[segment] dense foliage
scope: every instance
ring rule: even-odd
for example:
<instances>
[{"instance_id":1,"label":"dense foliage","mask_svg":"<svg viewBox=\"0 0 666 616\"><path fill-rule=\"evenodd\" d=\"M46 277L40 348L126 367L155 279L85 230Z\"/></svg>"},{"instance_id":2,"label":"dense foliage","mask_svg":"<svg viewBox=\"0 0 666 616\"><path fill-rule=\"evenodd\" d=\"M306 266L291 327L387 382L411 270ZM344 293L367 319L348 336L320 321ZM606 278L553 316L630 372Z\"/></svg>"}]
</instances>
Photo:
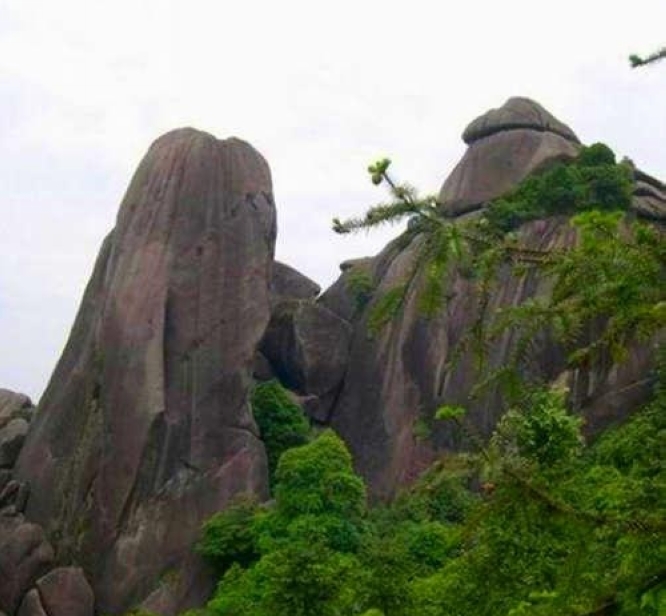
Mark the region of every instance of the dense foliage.
<instances>
[{"instance_id":1,"label":"dense foliage","mask_svg":"<svg viewBox=\"0 0 666 616\"><path fill-rule=\"evenodd\" d=\"M340 439L328 431L313 442L285 453L277 469L276 503L256 509L245 525L259 553L256 561L239 560L224 574L208 610L219 616L347 615L371 613L386 616L511 616L525 614L547 616L611 613L620 616L659 616L666 605L666 476L662 457L666 447L666 395L662 392L646 409L624 425L609 431L592 447L585 446L579 431L581 422L567 412L561 392L542 390L534 392L508 414L489 445L476 453L441 459L411 491L402 494L391 504L366 510L363 482L353 473L350 457Z\"/></svg>"},{"instance_id":2,"label":"dense foliage","mask_svg":"<svg viewBox=\"0 0 666 616\"><path fill-rule=\"evenodd\" d=\"M266 447L270 475L273 477L280 457L285 451L292 447L303 444L308 440L310 429L309 423L300 406L291 399L288 393L276 379L257 384L252 394L252 409L254 418L259 428L261 437Z\"/></svg>"},{"instance_id":3,"label":"dense foliage","mask_svg":"<svg viewBox=\"0 0 666 616\"><path fill-rule=\"evenodd\" d=\"M441 309L449 269L456 267L477 283L482 305L501 267L521 276L531 267L551 283L552 293L494 315L481 313L480 326L473 334L481 348L510 328L513 332L513 359L500 369L514 387L505 413L489 442L469 437L473 452L442 457L412 488L389 503L367 508L363 481L354 473L350 456L339 438L329 430L308 444L293 409L258 421L273 460L275 501L261 506L243 499L205 525L199 549L223 574L206 612L218 616L664 616L666 609L666 351L657 345L654 400L622 425L609 429L592 445L583 440L581 418L569 412L565 388L514 378L536 332L546 329L568 350L571 365L586 366L604 356L620 362L633 342L654 344L666 324L666 247L661 232L626 215L632 184L627 170L604 145L584 149L575 162L559 165L525 181L514 193L490 205L484 217L458 225L443 217L433 198L420 199L412 188L394 184L387 175L388 159L370 168L374 184L389 183L394 201L371 209L363 218L334 224L343 233L409 217L408 238L420 237L421 252L406 283L375 299L369 276L360 273L349 283L361 311L369 302L371 327L379 328L400 309L407 289L420 275L424 311ZM571 250L535 251L521 243L520 226L533 219L562 214L570 215L579 240ZM254 408L286 407L287 396L274 382ZM434 420L454 422L466 431L464 407L442 405Z\"/></svg>"},{"instance_id":4,"label":"dense foliage","mask_svg":"<svg viewBox=\"0 0 666 616\"><path fill-rule=\"evenodd\" d=\"M209 607L218 614L243 615L302 616L316 614L354 613L358 595L361 591L362 571L357 557L365 508L365 488L362 481L353 473L350 456L340 439L331 432L325 432L311 443L288 451L281 457L276 474L277 483L275 503L258 511L249 524L260 554L256 563L248 567L240 563L231 567L223 577Z\"/></svg>"},{"instance_id":5,"label":"dense foliage","mask_svg":"<svg viewBox=\"0 0 666 616\"><path fill-rule=\"evenodd\" d=\"M629 167L623 164L616 164L614 153L604 144L598 143L591 146L582 148L578 157L574 161L557 163L541 173L532 175L525 179L515 191L494 201L485 215L487 220L494 226L503 231L509 231L528 221L560 214L573 214L592 209L604 211L613 210L626 210L630 205L632 189L631 171Z\"/></svg>"}]
</instances>

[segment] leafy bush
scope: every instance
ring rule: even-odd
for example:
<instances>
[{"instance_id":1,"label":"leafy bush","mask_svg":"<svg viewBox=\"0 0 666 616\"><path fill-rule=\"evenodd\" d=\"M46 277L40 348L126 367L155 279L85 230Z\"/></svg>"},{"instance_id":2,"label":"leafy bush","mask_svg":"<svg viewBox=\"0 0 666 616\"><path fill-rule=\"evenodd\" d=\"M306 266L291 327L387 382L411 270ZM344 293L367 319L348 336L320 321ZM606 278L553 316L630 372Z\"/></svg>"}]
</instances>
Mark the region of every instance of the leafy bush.
<instances>
[{"instance_id":1,"label":"leafy bush","mask_svg":"<svg viewBox=\"0 0 666 616\"><path fill-rule=\"evenodd\" d=\"M351 519L357 519L364 513L366 496L364 482L353 472L352 459L344 444L334 432L327 430L314 441L308 445L287 451L281 458L276 472L277 486L275 491L278 511L283 515L292 518L308 514L331 514Z\"/></svg>"},{"instance_id":2,"label":"leafy bush","mask_svg":"<svg viewBox=\"0 0 666 616\"><path fill-rule=\"evenodd\" d=\"M348 273L346 279L346 286L354 299L356 310L359 311L365 307L371 299L375 289L371 274L363 266L355 266Z\"/></svg>"},{"instance_id":3,"label":"leafy bush","mask_svg":"<svg viewBox=\"0 0 666 616\"><path fill-rule=\"evenodd\" d=\"M509 231L528 221L558 214L571 214L595 208L605 210L625 210L631 205L632 183L630 169L624 165L615 163L615 155L608 146L598 143L581 149L578 158L573 161L556 164L541 173L529 176L511 193L494 201L488 209L485 216L489 222L501 231Z\"/></svg>"},{"instance_id":4,"label":"leafy bush","mask_svg":"<svg viewBox=\"0 0 666 616\"><path fill-rule=\"evenodd\" d=\"M209 607L219 616L291 616L353 614L358 603L364 574L354 553L358 549L362 515L365 510L365 488L361 479L354 474L349 453L340 439L332 431L326 431L309 444L288 450L281 458L277 470L276 502L273 508L256 513L250 524L257 534L261 558L246 569L235 563L225 574Z\"/></svg>"},{"instance_id":5,"label":"leafy bush","mask_svg":"<svg viewBox=\"0 0 666 616\"><path fill-rule=\"evenodd\" d=\"M580 452L582 445L581 429L582 419L572 415L566 410L563 394L543 389L527 393L520 409L511 409L502 418L495 433L494 442L500 446L506 455L516 455L546 467L550 467L568 461Z\"/></svg>"},{"instance_id":6,"label":"leafy bush","mask_svg":"<svg viewBox=\"0 0 666 616\"><path fill-rule=\"evenodd\" d=\"M246 568L259 557L252 525L252 521L258 509L258 503L255 496L247 494L241 494L232 501L228 508L214 515L205 522L202 529L202 536L196 547L196 551L212 564L219 574L224 573L234 562Z\"/></svg>"},{"instance_id":7,"label":"leafy bush","mask_svg":"<svg viewBox=\"0 0 666 616\"><path fill-rule=\"evenodd\" d=\"M287 392L276 379L256 385L252 395L252 410L266 448L270 475L274 476L280 456L289 449L303 444L308 441L310 429L309 423L302 410L289 396Z\"/></svg>"}]
</instances>

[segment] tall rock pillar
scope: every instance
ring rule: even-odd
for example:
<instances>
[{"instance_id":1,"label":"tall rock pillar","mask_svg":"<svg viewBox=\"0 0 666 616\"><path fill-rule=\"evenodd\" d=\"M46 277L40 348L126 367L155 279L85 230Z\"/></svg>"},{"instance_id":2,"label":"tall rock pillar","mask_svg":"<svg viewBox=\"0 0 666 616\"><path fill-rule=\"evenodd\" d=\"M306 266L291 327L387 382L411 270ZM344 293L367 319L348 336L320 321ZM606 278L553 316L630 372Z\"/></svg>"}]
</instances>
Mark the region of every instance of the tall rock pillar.
<instances>
[{"instance_id":1,"label":"tall rock pillar","mask_svg":"<svg viewBox=\"0 0 666 616\"><path fill-rule=\"evenodd\" d=\"M32 486L26 515L44 526L60 561L81 563L92 582L100 613L117 613L149 597L147 605L167 613L200 598L204 591L191 548L203 519L224 506L237 492L250 491L263 495L267 489L265 453L250 412L248 400L254 352L269 319L269 277L277 228L269 166L249 144L237 139L220 140L194 129L180 129L162 136L150 148L134 176L119 211L115 229L104 242L64 352L48 386L17 464L16 476Z\"/></svg>"}]
</instances>

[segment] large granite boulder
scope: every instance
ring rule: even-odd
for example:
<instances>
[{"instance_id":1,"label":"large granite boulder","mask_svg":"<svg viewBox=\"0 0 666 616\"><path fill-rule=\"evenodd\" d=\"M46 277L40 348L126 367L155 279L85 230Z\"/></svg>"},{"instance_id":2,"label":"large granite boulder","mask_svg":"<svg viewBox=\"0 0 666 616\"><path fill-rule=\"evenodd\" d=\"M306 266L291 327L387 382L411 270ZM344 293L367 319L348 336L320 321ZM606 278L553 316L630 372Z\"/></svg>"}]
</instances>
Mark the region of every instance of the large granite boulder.
<instances>
[{"instance_id":1,"label":"large granite boulder","mask_svg":"<svg viewBox=\"0 0 666 616\"><path fill-rule=\"evenodd\" d=\"M290 266L275 260L273 264L271 282L271 295L274 303L289 299L315 299L321 290L320 286L314 281Z\"/></svg>"},{"instance_id":2,"label":"large granite boulder","mask_svg":"<svg viewBox=\"0 0 666 616\"><path fill-rule=\"evenodd\" d=\"M28 604L38 614L40 609L48 616L93 616L94 610L94 597L93 592L82 570L77 567L61 567L52 570L36 582L37 597L29 597L34 591L30 591L23 602ZM25 609L22 604L21 610Z\"/></svg>"},{"instance_id":3,"label":"large granite boulder","mask_svg":"<svg viewBox=\"0 0 666 616\"><path fill-rule=\"evenodd\" d=\"M438 199L445 213L452 215L458 215L480 208L487 202L508 192L517 186L526 176L555 162L575 158L580 148L579 142L573 131L554 117L536 102L526 98L515 97L509 99L500 109L492 109L473 121L463 133L463 138L469 147L461 160L442 186Z\"/></svg>"},{"instance_id":4,"label":"large granite boulder","mask_svg":"<svg viewBox=\"0 0 666 616\"><path fill-rule=\"evenodd\" d=\"M490 436L503 410L501 391L494 387L477 397L469 397L476 384L493 369L502 367L510 360L511 338L509 334L490 345L483 373L479 371L471 351L458 355L458 343L478 318L481 302L475 285L466 272L453 269L447 273L445 307L428 319L418 305L425 274L416 266L423 238L406 234L389 244L377 257L347 266L338 280L317 301L353 324L350 355L343 383L328 420L350 446L358 470L364 475L374 498L391 497L400 485L410 482L444 451L468 447L453 424L433 421L436 408L443 403L464 405L468 411L466 420L477 434ZM464 216L468 206L487 200L514 186L537 167L535 161L575 155L578 145L572 133L539 106L523 99L511 99L501 112L491 112L471 125L465 133L471 144L465 156L443 188L444 204L452 216ZM567 372L565 352L544 335L538 335L525 369L550 382L566 378L574 404L585 416L589 433L594 433L623 418L646 401L653 385L650 347L634 348L626 362L616 366L610 361L591 370ZM549 285L533 271L519 277L503 272L497 280L485 314L490 318L500 310L550 292ZM530 222L520 229L521 240L536 251L570 247L576 242L576 233L564 216ZM401 311L373 336L369 330L368 319L382 295L403 284L407 289ZM372 295L364 308L355 304L350 282L355 268L361 267L369 278ZM554 146L553 156L541 157L538 148ZM511 117L514 108L535 110Z\"/></svg>"},{"instance_id":5,"label":"large granite boulder","mask_svg":"<svg viewBox=\"0 0 666 616\"><path fill-rule=\"evenodd\" d=\"M35 589L31 589L24 597L16 616L48 616L45 611L40 599L39 592Z\"/></svg>"},{"instance_id":6,"label":"large granite boulder","mask_svg":"<svg viewBox=\"0 0 666 616\"><path fill-rule=\"evenodd\" d=\"M10 390L0 388L0 428L4 427L9 421L19 418L29 420L34 410L32 403L29 397L23 394L14 392Z\"/></svg>"},{"instance_id":7,"label":"large granite boulder","mask_svg":"<svg viewBox=\"0 0 666 616\"><path fill-rule=\"evenodd\" d=\"M322 305L305 300L289 300L281 303L273 310L270 322L261 344L261 353L267 358L282 384L298 394L316 396L319 402L317 410L312 413L318 421L325 421L330 407L337 393L347 367L351 332L350 324Z\"/></svg>"},{"instance_id":8,"label":"large granite boulder","mask_svg":"<svg viewBox=\"0 0 666 616\"><path fill-rule=\"evenodd\" d=\"M666 186L661 182L655 178L635 168L635 187L632 202L632 209L642 216L646 218L662 222L666 222Z\"/></svg>"},{"instance_id":9,"label":"large granite boulder","mask_svg":"<svg viewBox=\"0 0 666 616\"><path fill-rule=\"evenodd\" d=\"M16 477L32 486L27 515L44 526L53 541L60 560L80 564L92 584L100 613L120 613L159 591L165 614L204 600L212 582L191 550L202 521L240 492L267 493L266 455L252 418L248 400L254 352L270 316L270 276L276 229L270 172L266 161L248 144L235 138L222 141L194 129L180 129L162 136L150 148L134 176L120 208L114 231L104 241L69 339L44 396L16 466Z\"/></svg>"},{"instance_id":10,"label":"large granite boulder","mask_svg":"<svg viewBox=\"0 0 666 616\"><path fill-rule=\"evenodd\" d=\"M29 424L25 419L17 418L9 421L4 427L0 429L0 468L7 468L13 466L19 453L29 429Z\"/></svg>"},{"instance_id":11,"label":"large granite boulder","mask_svg":"<svg viewBox=\"0 0 666 616\"><path fill-rule=\"evenodd\" d=\"M45 573L53 562L54 554L53 549L46 539L42 528L35 524L27 522L22 515L9 516L1 515L0 520L0 611L4 611L10 614L14 614L23 596L39 576Z\"/></svg>"}]
</instances>

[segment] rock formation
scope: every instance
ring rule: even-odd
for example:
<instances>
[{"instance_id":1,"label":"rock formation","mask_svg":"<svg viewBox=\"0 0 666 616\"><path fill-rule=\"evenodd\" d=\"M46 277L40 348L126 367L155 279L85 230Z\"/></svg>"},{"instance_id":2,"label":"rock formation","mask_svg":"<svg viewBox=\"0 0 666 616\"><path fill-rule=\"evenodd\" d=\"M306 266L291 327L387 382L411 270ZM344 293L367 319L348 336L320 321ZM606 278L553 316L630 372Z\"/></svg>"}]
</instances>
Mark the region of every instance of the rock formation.
<instances>
[{"instance_id":1,"label":"rock formation","mask_svg":"<svg viewBox=\"0 0 666 616\"><path fill-rule=\"evenodd\" d=\"M556 119L537 103L529 99L516 97L508 100L501 108L491 110L474 120L464 131L463 139L469 146L464 156L444 183L439 194L439 201L447 214L457 215L477 209L486 202L507 192L531 173L557 161L573 159L577 154L580 146L578 139L571 129Z\"/></svg>"},{"instance_id":2,"label":"rock formation","mask_svg":"<svg viewBox=\"0 0 666 616\"><path fill-rule=\"evenodd\" d=\"M32 487L26 515L43 526L53 542L58 561L81 564L92 583L100 613L119 613L142 600L149 608L172 614L180 605L201 602L210 589L191 550L203 519L221 508L239 491L267 494L266 457L248 406L253 354L270 318L269 281L277 225L268 163L248 144L235 138L223 141L189 128L165 134L152 145L133 178L119 212L115 228L104 242L66 347L46 391L16 467L16 478Z\"/></svg>"},{"instance_id":3,"label":"rock formation","mask_svg":"<svg viewBox=\"0 0 666 616\"><path fill-rule=\"evenodd\" d=\"M36 582L36 588L27 593L21 605L17 616L94 616L94 597L93 592L82 570L76 567L60 567L51 571Z\"/></svg>"},{"instance_id":4,"label":"rock formation","mask_svg":"<svg viewBox=\"0 0 666 616\"><path fill-rule=\"evenodd\" d=\"M323 305L353 324L350 358L341 392L330 414L330 422L349 444L359 471L365 476L375 497L390 497L399 485L412 481L432 460L438 451L461 448L459 438L449 425L433 422L433 414L439 403L461 404L468 409L467 419L478 433L489 436L498 419L501 407L500 392L496 389L473 401L468 395L480 377L469 354L463 356L452 369L448 363L463 332L473 324L479 309L479 300L470 281L456 274L447 283L447 306L434 317L426 319L417 303L423 276L410 277L421 237L410 240L400 237L374 258L344 265L340 279L318 299ZM528 175L553 162L575 157L580 145L573 132L533 101L513 97L502 107L480 116L466 128L463 137L470 147L441 188L440 201L447 215L456 217L484 207L488 201L512 190ZM649 349L633 349L630 360L619 366L608 365L600 372L567 374L575 403L586 416L588 430L595 431L637 408L651 391ZM576 235L563 217L528 223L520 230L524 243L536 249L572 246ZM490 300L489 313L549 291L533 273L521 278L504 276ZM402 312L375 336L368 333L368 316L376 300L388 290L410 282ZM633 207L637 214L657 218L666 214L666 202L660 201L660 184L637 171L638 182ZM547 380L559 378L566 365L562 350L544 339L529 368ZM355 308L352 277L360 268L372 279L373 300L360 312ZM507 336L489 349L488 368L503 366L508 358L510 340Z\"/></svg>"},{"instance_id":5,"label":"rock formation","mask_svg":"<svg viewBox=\"0 0 666 616\"><path fill-rule=\"evenodd\" d=\"M347 367L351 332L350 324L325 307L312 301L294 299L280 302L273 310L270 322L261 344L261 351L282 383L297 394L311 396L308 411L312 418L322 423L327 420L328 412L336 397Z\"/></svg>"},{"instance_id":6,"label":"rock formation","mask_svg":"<svg viewBox=\"0 0 666 616\"><path fill-rule=\"evenodd\" d=\"M452 350L478 314L479 302L473 284L458 272L448 274L446 307L427 319L417 305L424 274L413 267L423 237L400 236L375 257L344 262L340 278L320 296L318 285L289 266L272 261L276 228L270 173L267 163L250 145L235 138L223 141L190 128L166 134L154 143L139 166L121 206L115 228L104 241L68 341L36 414L28 397L0 389L0 612L23 616L81 614L119 614L136 605L167 616L205 601L213 580L192 550L202 522L242 491L268 496L266 455L248 404L252 380L280 379L316 423L331 425L344 437L374 497L388 497L423 470L439 452L464 446L451 428L431 421L439 403L464 404L475 430L488 436L502 411L498 389L471 401L468 394L480 376L468 354L450 367ZM533 101L514 98L472 121L462 136L469 148L442 187L439 200L446 216L463 217L513 189L529 174L576 155L581 145L572 131ZM591 431L621 418L644 401L651 385L649 348L634 348L627 363L565 374L564 352L543 336L528 368L551 380L566 378ZM539 249L572 246L576 235L562 216L528 223L519 230L525 243ZM634 213L659 222L666 220L666 188L657 180L635 169ZM549 291L533 272L522 278L502 276L490 300L491 312ZM385 292L407 282L407 296L401 313L373 337L367 322L373 306ZM488 364L497 367L506 362L510 339L505 337L490 348Z\"/></svg>"}]
</instances>

